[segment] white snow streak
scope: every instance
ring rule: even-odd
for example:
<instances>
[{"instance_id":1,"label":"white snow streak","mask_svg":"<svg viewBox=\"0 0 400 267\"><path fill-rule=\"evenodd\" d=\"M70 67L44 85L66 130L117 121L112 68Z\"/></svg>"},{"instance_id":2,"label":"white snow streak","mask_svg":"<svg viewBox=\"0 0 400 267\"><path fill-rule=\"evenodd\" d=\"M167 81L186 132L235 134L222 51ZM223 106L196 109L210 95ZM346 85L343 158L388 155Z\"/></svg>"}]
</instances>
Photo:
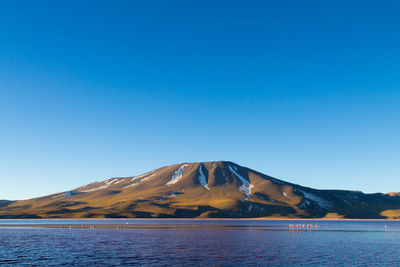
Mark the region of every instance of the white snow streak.
<instances>
[{"instance_id":1,"label":"white snow streak","mask_svg":"<svg viewBox=\"0 0 400 267\"><path fill-rule=\"evenodd\" d=\"M184 165L180 166L178 170L174 172L174 173L171 179L167 184L167 185L174 184L179 181L182 177L184 168L188 166L188 164L182 164Z\"/></svg>"},{"instance_id":2,"label":"white snow streak","mask_svg":"<svg viewBox=\"0 0 400 267\"><path fill-rule=\"evenodd\" d=\"M207 185L206 177L203 172L202 167L202 165L200 165L199 170L199 174L200 174L198 179L199 179L200 184L208 190L209 190L209 187Z\"/></svg>"},{"instance_id":3,"label":"white snow streak","mask_svg":"<svg viewBox=\"0 0 400 267\"><path fill-rule=\"evenodd\" d=\"M54 195L54 196L51 197L54 199L67 198L75 195L83 193L82 191L66 191L66 192Z\"/></svg>"},{"instance_id":4,"label":"white snow streak","mask_svg":"<svg viewBox=\"0 0 400 267\"><path fill-rule=\"evenodd\" d=\"M251 189L253 186L252 184L240 175L229 165L228 168L229 166L230 171L236 175L242 183L242 184L239 188L240 191L244 191L246 195L246 198L250 198Z\"/></svg>"},{"instance_id":5,"label":"white snow streak","mask_svg":"<svg viewBox=\"0 0 400 267\"><path fill-rule=\"evenodd\" d=\"M102 190L107 188L112 185L112 184L118 180L118 178L112 178L103 182L105 183L101 186L95 188L84 190L79 191L81 192L90 192Z\"/></svg>"},{"instance_id":6,"label":"white snow streak","mask_svg":"<svg viewBox=\"0 0 400 267\"><path fill-rule=\"evenodd\" d=\"M70 197L77 194L81 194L81 191L69 191L65 193L64 192L64 196L65 198Z\"/></svg>"},{"instance_id":7,"label":"white snow streak","mask_svg":"<svg viewBox=\"0 0 400 267\"><path fill-rule=\"evenodd\" d=\"M138 179L146 176L155 171L151 171L146 173L136 176L133 177L129 180L134 181Z\"/></svg>"},{"instance_id":8,"label":"white snow streak","mask_svg":"<svg viewBox=\"0 0 400 267\"><path fill-rule=\"evenodd\" d=\"M126 180L126 178L117 178L118 180L113 183L116 184L117 184L122 182Z\"/></svg>"},{"instance_id":9,"label":"white snow streak","mask_svg":"<svg viewBox=\"0 0 400 267\"><path fill-rule=\"evenodd\" d=\"M122 188L123 189L135 186L143 182L156 175L158 173L156 173L149 175L148 174L150 173L147 173L146 176L143 175L135 177L135 181L136 180L139 178L143 178L133 183ZM131 181L133 179L132 177Z\"/></svg>"},{"instance_id":10,"label":"white snow streak","mask_svg":"<svg viewBox=\"0 0 400 267\"><path fill-rule=\"evenodd\" d=\"M301 192L304 196L304 198L305 198L312 201L317 203L320 207L325 208L330 208L332 207L332 203L331 202L324 199L318 196L311 193L308 193L299 189L296 189L296 190Z\"/></svg>"},{"instance_id":11,"label":"white snow streak","mask_svg":"<svg viewBox=\"0 0 400 267\"><path fill-rule=\"evenodd\" d=\"M102 190L110 186L110 184L106 183L106 184L95 188L86 190L82 190L81 192L90 192Z\"/></svg>"},{"instance_id":12,"label":"white snow streak","mask_svg":"<svg viewBox=\"0 0 400 267\"><path fill-rule=\"evenodd\" d=\"M346 200L344 198L343 200L347 205L352 206L352 204Z\"/></svg>"}]
</instances>

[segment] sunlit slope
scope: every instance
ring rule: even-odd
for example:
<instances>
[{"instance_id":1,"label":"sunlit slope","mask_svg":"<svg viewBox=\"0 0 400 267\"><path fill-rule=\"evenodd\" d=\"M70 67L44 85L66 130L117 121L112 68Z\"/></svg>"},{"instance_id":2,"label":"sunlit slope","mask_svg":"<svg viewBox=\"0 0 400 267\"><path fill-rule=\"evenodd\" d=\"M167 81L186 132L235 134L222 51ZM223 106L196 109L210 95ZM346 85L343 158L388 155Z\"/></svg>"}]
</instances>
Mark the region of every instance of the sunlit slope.
<instances>
[{"instance_id":1,"label":"sunlit slope","mask_svg":"<svg viewBox=\"0 0 400 267\"><path fill-rule=\"evenodd\" d=\"M400 196L396 194L365 194L360 192L337 190L317 190L279 180L231 162L219 161L220 162L184 163L160 168L138 176L119 178L113 178L83 186L73 190L33 199L12 202L4 201L0 202L0 218L116 218L120 217L155 218L250 218L260 217L287 218L397 218L400 214Z\"/></svg>"}]
</instances>

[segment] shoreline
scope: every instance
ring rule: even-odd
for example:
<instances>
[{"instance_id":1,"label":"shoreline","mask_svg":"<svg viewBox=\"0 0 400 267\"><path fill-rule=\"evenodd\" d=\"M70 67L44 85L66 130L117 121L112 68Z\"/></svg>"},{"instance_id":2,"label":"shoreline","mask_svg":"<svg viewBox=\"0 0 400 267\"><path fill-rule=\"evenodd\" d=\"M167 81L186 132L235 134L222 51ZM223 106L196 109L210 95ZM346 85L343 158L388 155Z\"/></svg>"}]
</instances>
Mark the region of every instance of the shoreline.
<instances>
[{"instance_id":1,"label":"shoreline","mask_svg":"<svg viewBox=\"0 0 400 267\"><path fill-rule=\"evenodd\" d=\"M364 219L342 218L275 218L261 217L259 218L39 218L35 219L29 218L25 219L21 218L15 218L0 219L0 221L40 221L80 221L128 221L126 220L135 221L400 221L400 219Z\"/></svg>"},{"instance_id":2,"label":"shoreline","mask_svg":"<svg viewBox=\"0 0 400 267\"><path fill-rule=\"evenodd\" d=\"M53 219L0 219L0 229L11 228L46 229L58 229L62 230L77 229L87 230L100 229L161 229L193 230L210 229L220 230L235 229L242 229L255 230L271 226L269 225L257 224L251 225L251 222L287 222L289 230L303 230L298 228L292 229L290 227L296 223L303 224L310 222L320 224L331 222L400 222L400 220L390 219L316 219L303 218L301 219L283 218L233 218L235 219L225 218L220 219L216 218L207 219L205 218L191 218L187 219L183 218L152 218L148 219L144 218L113 218L109 219L99 218L89 219L91 218L76 219L68 218L66 219L57 218ZM278 229L270 228L271 231L286 231L286 229ZM236 224L233 222L249 222L242 224ZM305 230L321 230L319 229L307 229ZM218 224L218 222L227 222L223 223Z\"/></svg>"}]
</instances>

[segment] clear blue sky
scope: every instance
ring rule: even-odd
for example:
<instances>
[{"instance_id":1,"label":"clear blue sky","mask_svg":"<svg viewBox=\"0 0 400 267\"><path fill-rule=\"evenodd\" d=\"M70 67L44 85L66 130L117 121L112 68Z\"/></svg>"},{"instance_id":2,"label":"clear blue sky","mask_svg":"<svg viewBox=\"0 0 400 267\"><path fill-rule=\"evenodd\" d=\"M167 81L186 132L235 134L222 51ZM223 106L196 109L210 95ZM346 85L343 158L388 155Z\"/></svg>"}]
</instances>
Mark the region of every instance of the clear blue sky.
<instances>
[{"instance_id":1,"label":"clear blue sky","mask_svg":"<svg viewBox=\"0 0 400 267\"><path fill-rule=\"evenodd\" d=\"M347 189L374 192L400 191L400 3L395 1L107 1L15 1L0 1L0 199L23 199L71 189L90 182L111 177L136 175L155 168L180 162L230 160L284 180L321 189Z\"/></svg>"}]
</instances>

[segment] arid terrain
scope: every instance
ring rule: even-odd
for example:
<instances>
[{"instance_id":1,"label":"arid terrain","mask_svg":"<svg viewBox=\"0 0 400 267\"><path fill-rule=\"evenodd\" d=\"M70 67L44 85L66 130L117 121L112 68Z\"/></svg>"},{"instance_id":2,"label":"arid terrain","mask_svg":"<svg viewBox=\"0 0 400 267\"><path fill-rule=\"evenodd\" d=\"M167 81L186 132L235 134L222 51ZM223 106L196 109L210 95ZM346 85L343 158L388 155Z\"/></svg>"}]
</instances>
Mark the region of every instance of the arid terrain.
<instances>
[{"instance_id":1,"label":"arid terrain","mask_svg":"<svg viewBox=\"0 0 400 267\"><path fill-rule=\"evenodd\" d=\"M112 178L101 182L97 182L82 186L75 189L29 200L14 201L0 200L0 218L140 218L257 218L261 217L272 218L324 218L331 219L348 218L371 219L400 219L400 197L398 193L387 193L365 194L358 191L332 190L318 190L294 184L277 179L231 162L221 161L217 162L185 163L160 168L138 176Z\"/></svg>"}]
</instances>

